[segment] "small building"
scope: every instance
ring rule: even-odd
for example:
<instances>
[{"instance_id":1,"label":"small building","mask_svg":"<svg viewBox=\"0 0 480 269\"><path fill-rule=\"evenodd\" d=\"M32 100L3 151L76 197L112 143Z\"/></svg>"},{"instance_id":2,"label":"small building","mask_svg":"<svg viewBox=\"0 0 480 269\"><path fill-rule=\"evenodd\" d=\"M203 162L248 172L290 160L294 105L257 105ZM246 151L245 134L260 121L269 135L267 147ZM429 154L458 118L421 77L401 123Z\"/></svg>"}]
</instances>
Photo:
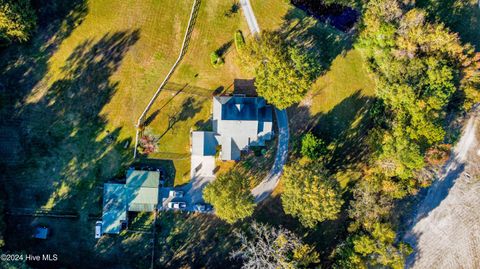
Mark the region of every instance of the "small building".
<instances>
[{"instance_id":1,"label":"small building","mask_svg":"<svg viewBox=\"0 0 480 269\"><path fill-rule=\"evenodd\" d=\"M102 229L103 233L112 234L118 234L128 221L127 217L127 212L152 212L157 210L159 190L160 172L156 171L128 170L126 180L126 184L110 183L104 184L103 208L102 221Z\"/></svg>"},{"instance_id":2,"label":"small building","mask_svg":"<svg viewBox=\"0 0 480 269\"><path fill-rule=\"evenodd\" d=\"M244 95L235 95L231 96L217 96L213 97L213 102L212 131L208 132L202 131L192 131L191 148L192 155L191 160L191 174L192 178L196 176L213 176L213 170L215 167L215 157L218 147L220 150L219 156L221 160L239 160L241 156L241 151L246 150L251 146L264 146L266 141L272 139L273 135L273 125L272 120L273 108L267 104L263 98L257 97L247 97Z\"/></svg>"},{"instance_id":3,"label":"small building","mask_svg":"<svg viewBox=\"0 0 480 269\"><path fill-rule=\"evenodd\" d=\"M38 227L35 227L34 238L39 239L47 239L49 230L48 229L47 227L40 226L36 226Z\"/></svg>"}]
</instances>

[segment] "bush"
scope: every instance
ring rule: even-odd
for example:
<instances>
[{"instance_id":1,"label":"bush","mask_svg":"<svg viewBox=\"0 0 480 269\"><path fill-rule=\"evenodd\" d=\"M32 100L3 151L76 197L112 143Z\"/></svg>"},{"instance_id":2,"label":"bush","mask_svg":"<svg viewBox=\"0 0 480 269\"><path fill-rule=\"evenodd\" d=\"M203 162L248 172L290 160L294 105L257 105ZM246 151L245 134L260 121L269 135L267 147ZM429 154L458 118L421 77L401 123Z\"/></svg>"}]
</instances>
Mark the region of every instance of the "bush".
<instances>
[{"instance_id":1,"label":"bush","mask_svg":"<svg viewBox=\"0 0 480 269\"><path fill-rule=\"evenodd\" d=\"M246 45L244 37L241 31L239 30L235 32L234 37L235 46L238 53L239 51L239 53L243 50L244 50Z\"/></svg>"},{"instance_id":2,"label":"bush","mask_svg":"<svg viewBox=\"0 0 480 269\"><path fill-rule=\"evenodd\" d=\"M322 155L326 153L326 146L324 142L311 133L307 133L307 134L303 136L302 141L301 149L301 153L303 156L308 158L312 160L320 158Z\"/></svg>"},{"instance_id":3,"label":"bush","mask_svg":"<svg viewBox=\"0 0 480 269\"><path fill-rule=\"evenodd\" d=\"M222 57L215 51L210 54L210 59L212 66L216 68L222 66L224 63L224 61Z\"/></svg>"}]
</instances>

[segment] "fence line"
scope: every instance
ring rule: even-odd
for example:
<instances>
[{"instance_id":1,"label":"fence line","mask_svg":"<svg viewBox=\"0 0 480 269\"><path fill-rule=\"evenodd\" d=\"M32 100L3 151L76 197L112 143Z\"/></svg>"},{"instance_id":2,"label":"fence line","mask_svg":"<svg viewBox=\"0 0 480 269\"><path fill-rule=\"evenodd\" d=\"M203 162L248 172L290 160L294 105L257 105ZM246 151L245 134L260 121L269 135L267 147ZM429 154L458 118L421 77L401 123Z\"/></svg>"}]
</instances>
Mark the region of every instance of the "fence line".
<instances>
[{"instance_id":1,"label":"fence line","mask_svg":"<svg viewBox=\"0 0 480 269\"><path fill-rule=\"evenodd\" d=\"M142 123L145 116L148 111L151 107L158 96L160 92L167 82L171 76L184 55L188 46L188 44L196 17L196 12L200 4L200 0L194 0L188 23L184 37L179 55L177 59L173 65L163 81L159 86L139 118L138 119L136 127L136 133L134 153L134 159L136 158L137 152L139 133L142 127Z\"/></svg>"}]
</instances>

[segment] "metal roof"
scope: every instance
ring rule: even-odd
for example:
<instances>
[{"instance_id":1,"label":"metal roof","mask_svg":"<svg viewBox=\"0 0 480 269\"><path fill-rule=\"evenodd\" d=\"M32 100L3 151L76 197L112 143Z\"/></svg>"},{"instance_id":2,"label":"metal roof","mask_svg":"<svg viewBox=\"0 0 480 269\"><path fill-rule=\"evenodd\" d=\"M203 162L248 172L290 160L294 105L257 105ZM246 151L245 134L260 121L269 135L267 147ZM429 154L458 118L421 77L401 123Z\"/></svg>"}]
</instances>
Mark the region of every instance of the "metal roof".
<instances>
[{"instance_id":1,"label":"metal roof","mask_svg":"<svg viewBox=\"0 0 480 269\"><path fill-rule=\"evenodd\" d=\"M123 184L106 183L104 186L103 207L102 224L103 233L118 234L121 229L122 222L126 221L127 217L127 201L125 193L125 185Z\"/></svg>"},{"instance_id":2,"label":"metal roof","mask_svg":"<svg viewBox=\"0 0 480 269\"><path fill-rule=\"evenodd\" d=\"M158 187L154 188L147 187L135 188L127 187L128 206L128 211L135 211L139 212L141 211L145 211L149 212L154 211L158 203Z\"/></svg>"},{"instance_id":3,"label":"metal roof","mask_svg":"<svg viewBox=\"0 0 480 269\"><path fill-rule=\"evenodd\" d=\"M131 187L135 188L139 187L143 187L158 188L159 184L160 174L160 172L156 171L131 170L130 170L127 172L127 176L126 183L127 187Z\"/></svg>"}]
</instances>

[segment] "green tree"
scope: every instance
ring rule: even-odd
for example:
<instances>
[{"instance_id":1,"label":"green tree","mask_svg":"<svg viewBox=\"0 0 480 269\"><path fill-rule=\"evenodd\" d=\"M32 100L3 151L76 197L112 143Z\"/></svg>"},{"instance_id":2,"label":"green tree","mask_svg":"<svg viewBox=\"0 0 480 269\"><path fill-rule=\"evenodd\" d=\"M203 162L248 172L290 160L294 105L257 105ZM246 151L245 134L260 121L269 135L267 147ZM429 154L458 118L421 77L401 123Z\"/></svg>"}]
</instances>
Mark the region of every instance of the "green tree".
<instances>
[{"instance_id":1,"label":"green tree","mask_svg":"<svg viewBox=\"0 0 480 269\"><path fill-rule=\"evenodd\" d=\"M303 243L299 237L290 231L283 228L277 228L255 222L250 225L248 233L237 232L236 234L240 242L240 248L231 252L231 256L235 258L241 257L243 261L242 268L246 269L255 268L277 268L282 269L305 268L310 265L320 262L319 255L312 246Z\"/></svg>"},{"instance_id":2,"label":"green tree","mask_svg":"<svg viewBox=\"0 0 480 269\"><path fill-rule=\"evenodd\" d=\"M7 45L13 42L24 42L28 40L36 27L36 15L31 5L30 0L0 0L0 44Z\"/></svg>"},{"instance_id":3,"label":"green tree","mask_svg":"<svg viewBox=\"0 0 480 269\"><path fill-rule=\"evenodd\" d=\"M206 186L203 192L203 196L206 202L212 204L215 209L215 212L218 217L230 223L234 223L238 220L243 219L249 216L253 213L255 205L253 196L251 194L249 186L249 181L237 172L233 171L219 176L211 183Z\"/></svg>"},{"instance_id":4,"label":"green tree","mask_svg":"<svg viewBox=\"0 0 480 269\"><path fill-rule=\"evenodd\" d=\"M302 155L312 160L315 160L319 158L324 154L326 153L326 147L324 142L319 138L318 138L313 134L309 132L310 133L308 133L302 137L301 152Z\"/></svg>"},{"instance_id":5,"label":"green tree","mask_svg":"<svg viewBox=\"0 0 480 269\"><path fill-rule=\"evenodd\" d=\"M274 32L264 32L259 40L253 40L247 44L247 49L248 53L243 54L244 65L253 66L256 75L255 82L258 94L263 97L270 103L280 109L284 109L300 101L309 89L320 70L320 65L307 53L294 46L290 45L281 34Z\"/></svg>"},{"instance_id":6,"label":"green tree","mask_svg":"<svg viewBox=\"0 0 480 269\"><path fill-rule=\"evenodd\" d=\"M400 269L404 267L406 257L412 253L412 249L409 245L402 242L398 243L394 243L396 235L390 225L383 223L377 223L373 228L371 232L361 232L350 236L334 250L333 254L334 260L334 264L333 268L337 269L370 268L378 266L383 266L394 269Z\"/></svg>"},{"instance_id":7,"label":"green tree","mask_svg":"<svg viewBox=\"0 0 480 269\"><path fill-rule=\"evenodd\" d=\"M285 213L297 217L304 226L312 228L320 222L327 220L332 220L337 218L343 203L339 189L338 184L335 180L328 177L322 167L317 164L310 164L302 165L294 164L286 167L283 176L284 190L281 196L282 205Z\"/></svg>"}]
</instances>

